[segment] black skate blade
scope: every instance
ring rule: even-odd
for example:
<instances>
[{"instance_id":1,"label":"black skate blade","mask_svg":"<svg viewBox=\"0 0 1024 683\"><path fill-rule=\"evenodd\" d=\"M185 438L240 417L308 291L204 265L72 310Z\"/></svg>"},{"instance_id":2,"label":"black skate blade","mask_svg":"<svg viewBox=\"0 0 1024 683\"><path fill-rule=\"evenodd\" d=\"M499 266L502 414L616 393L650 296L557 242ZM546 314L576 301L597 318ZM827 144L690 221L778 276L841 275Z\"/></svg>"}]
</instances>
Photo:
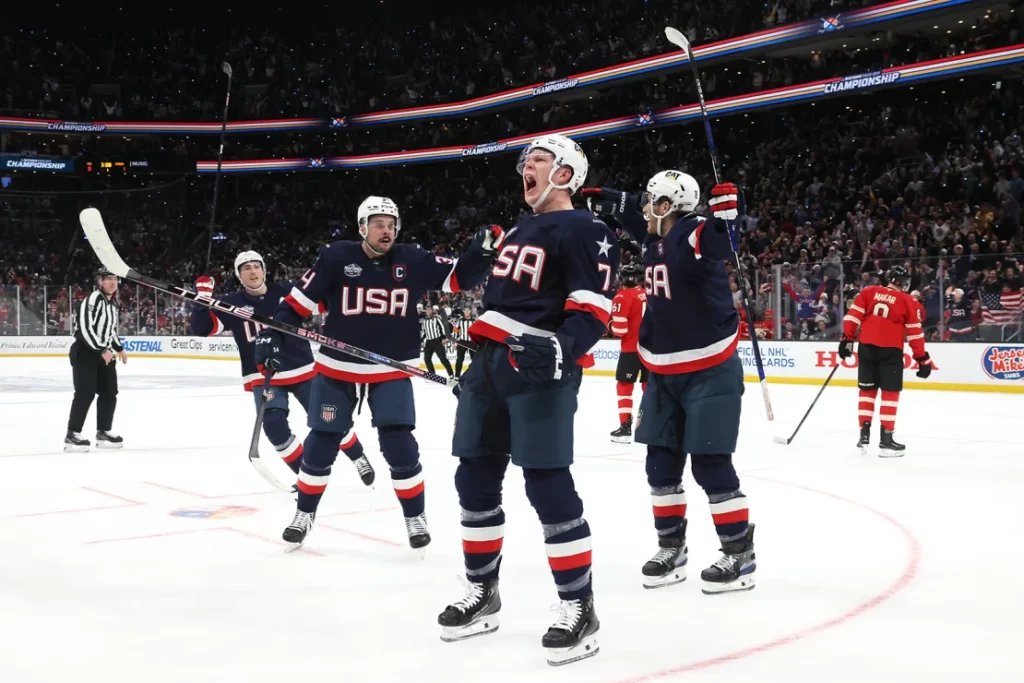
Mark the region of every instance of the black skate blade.
<instances>
[{"instance_id":1,"label":"black skate blade","mask_svg":"<svg viewBox=\"0 0 1024 683\"><path fill-rule=\"evenodd\" d=\"M498 630L499 626L499 619L496 613L481 618L476 622L464 626L456 627L442 627L442 632L440 637L443 642L457 642L476 637L489 634Z\"/></svg>"},{"instance_id":2,"label":"black skate blade","mask_svg":"<svg viewBox=\"0 0 1024 683\"><path fill-rule=\"evenodd\" d=\"M595 655L599 652L599 647L596 632L580 641L577 645L567 648L546 648L548 664L552 666L563 666L589 658Z\"/></svg>"}]
</instances>

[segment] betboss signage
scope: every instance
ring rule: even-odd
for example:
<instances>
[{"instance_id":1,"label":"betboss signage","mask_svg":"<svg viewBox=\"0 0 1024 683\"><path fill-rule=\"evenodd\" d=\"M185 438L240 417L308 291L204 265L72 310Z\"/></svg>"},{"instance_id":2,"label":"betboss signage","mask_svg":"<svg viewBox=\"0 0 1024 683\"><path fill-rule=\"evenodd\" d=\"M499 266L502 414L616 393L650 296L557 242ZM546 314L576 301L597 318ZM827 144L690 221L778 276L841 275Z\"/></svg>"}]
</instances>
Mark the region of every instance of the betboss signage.
<instances>
[{"instance_id":1,"label":"betboss signage","mask_svg":"<svg viewBox=\"0 0 1024 683\"><path fill-rule=\"evenodd\" d=\"M917 365L908 353L904 353L904 378L908 387L928 389L1005 391L1024 393L1024 344L943 343L927 346L937 369L926 381L916 377ZM823 381L837 364L842 365L832 382L841 385L852 386L856 384L857 354L845 360L838 359L837 342L791 342L763 341L759 345L768 382L817 384ZM212 360L238 360L238 349L231 337L206 337L129 336L120 338L127 351L134 356ZM0 357L66 356L74 338L65 336L0 337ZM618 340L601 340L593 350L595 365L587 374L613 377L620 351ZM747 380L757 380L757 374L752 345L748 341L739 343L738 352Z\"/></svg>"}]
</instances>

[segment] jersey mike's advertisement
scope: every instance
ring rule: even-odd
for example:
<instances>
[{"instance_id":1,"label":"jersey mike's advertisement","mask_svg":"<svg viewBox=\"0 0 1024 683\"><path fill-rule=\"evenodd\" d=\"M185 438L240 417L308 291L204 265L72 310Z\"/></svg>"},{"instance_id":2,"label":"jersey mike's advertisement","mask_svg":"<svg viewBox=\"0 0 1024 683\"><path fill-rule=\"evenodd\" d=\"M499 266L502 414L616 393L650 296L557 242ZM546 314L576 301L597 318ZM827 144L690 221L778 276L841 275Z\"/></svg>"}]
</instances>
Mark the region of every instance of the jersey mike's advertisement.
<instances>
[{"instance_id":1,"label":"jersey mike's advertisement","mask_svg":"<svg viewBox=\"0 0 1024 683\"><path fill-rule=\"evenodd\" d=\"M904 385L912 389L1006 392L1024 394L1024 344L935 343L928 346L936 369L926 381L916 377L917 366L908 350L904 350ZM843 386L855 386L859 358L857 353L843 361L838 357L838 342L792 342L762 341L759 345L767 379L772 383L820 385L838 363L842 366L831 383ZM134 357L199 360L239 360L237 347L230 336L201 337L181 336L128 336L120 338L125 350ZM0 362L18 357L66 357L74 338L66 336L0 336ZM607 339L599 341L593 350L595 365L584 374L613 378L620 353L620 341ZM753 347L749 341L740 341L737 350L747 381L757 381Z\"/></svg>"}]
</instances>

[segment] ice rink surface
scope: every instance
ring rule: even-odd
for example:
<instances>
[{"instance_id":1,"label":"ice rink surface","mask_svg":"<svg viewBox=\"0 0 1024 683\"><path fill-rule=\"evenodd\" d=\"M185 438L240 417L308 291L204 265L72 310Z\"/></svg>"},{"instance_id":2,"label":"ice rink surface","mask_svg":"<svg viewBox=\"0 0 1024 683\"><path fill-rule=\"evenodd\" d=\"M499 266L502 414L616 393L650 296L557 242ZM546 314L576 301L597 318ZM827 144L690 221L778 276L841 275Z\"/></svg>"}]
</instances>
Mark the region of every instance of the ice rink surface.
<instances>
[{"instance_id":1,"label":"ice rink surface","mask_svg":"<svg viewBox=\"0 0 1024 683\"><path fill-rule=\"evenodd\" d=\"M441 643L435 616L462 593L459 517L450 452L454 399L444 388L416 381L419 441L427 484L427 511L434 540L424 560L407 546L404 527L366 409L355 423L379 476L375 490L363 487L348 461L340 459L305 549L286 556L279 536L295 510L292 499L266 485L245 458L254 418L252 399L240 390L237 363L134 358L119 368L120 394L114 429L125 437L125 449L65 455L61 449L71 396L71 371L66 359L0 359L0 643L0 680L12 683L68 681L250 683L292 681L676 681L900 681L1024 681L1021 568L1024 560L1018 525L1024 505L1024 395L907 391L900 402L896 436L909 447L906 458L883 460L856 452L856 389L830 386L792 446L772 444L771 436L790 434L818 387L771 385L777 420L768 424L756 385L747 385L740 443L736 459L756 530L757 586L752 592L707 597L699 591L699 572L719 556L705 496L687 472L690 562L687 582L651 592L641 587L639 567L657 550L641 446L613 444L607 438L617 419L613 380L586 377L577 414L575 478L593 531L596 605L601 622L599 656L560 669L547 666L540 644L557 599L546 563L540 526L524 495L521 474L511 467L507 481L501 627L497 633L453 644ZM304 414L296 405L291 424L304 437ZM95 406L87 421L85 437L95 437Z\"/></svg>"}]
</instances>

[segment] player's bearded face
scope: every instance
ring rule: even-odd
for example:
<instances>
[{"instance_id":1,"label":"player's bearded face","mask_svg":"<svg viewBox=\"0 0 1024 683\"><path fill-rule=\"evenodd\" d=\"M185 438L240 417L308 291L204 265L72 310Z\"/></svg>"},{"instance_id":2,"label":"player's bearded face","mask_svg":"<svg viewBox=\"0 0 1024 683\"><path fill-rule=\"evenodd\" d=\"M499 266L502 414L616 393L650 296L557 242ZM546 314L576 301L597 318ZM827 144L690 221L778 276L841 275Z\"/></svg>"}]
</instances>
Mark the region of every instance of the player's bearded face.
<instances>
[{"instance_id":1,"label":"player's bearded face","mask_svg":"<svg viewBox=\"0 0 1024 683\"><path fill-rule=\"evenodd\" d=\"M380 253L384 253L388 252L394 243L396 236L395 221L393 217L389 216L372 216L367 223L367 231L366 240L371 248Z\"/></svg>"},{"instance_id":2,"label":"player's bearded face","mask_svg":"<svg viewBox=\"0 0 1024 683\"><path fill-rule=\"evenodd\" d=\"M258 262L251 262L241 265L240 272L242 281L249 289L258 289L264 284L265 274L263 267Z\"/></svg>"}]
</instances>

